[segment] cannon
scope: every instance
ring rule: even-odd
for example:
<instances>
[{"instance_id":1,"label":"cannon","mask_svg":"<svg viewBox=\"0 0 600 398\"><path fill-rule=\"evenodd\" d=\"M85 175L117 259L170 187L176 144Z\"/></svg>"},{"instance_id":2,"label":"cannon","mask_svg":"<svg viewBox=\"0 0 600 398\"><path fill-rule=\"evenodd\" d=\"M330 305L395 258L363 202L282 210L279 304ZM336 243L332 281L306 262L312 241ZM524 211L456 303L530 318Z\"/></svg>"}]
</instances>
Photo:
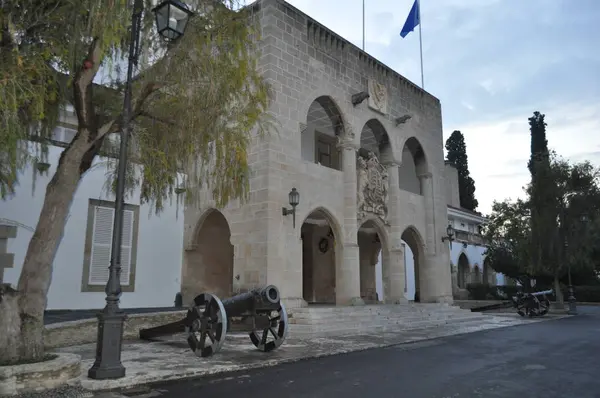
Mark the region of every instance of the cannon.
<instances>
[{"instance_id":1,"label":"cannon","mask_svg":"<svg viewBox=\"0 0 600 398\"><path fill-rule=\"evenodd\" d=\"M554 290L550 289L550 290L528 293L519 292L509 300L505 301L501 303L472 308L471 312L477 312L503 308L507 308L514 307L519 315L522 316L537 317L545 315L549 312L550 302L546 296L552 294Z\"/></svg>"},{"instance_id":2,"label":"cannon","mask_svg":"<svg viewBox=\"0 0 600 398\"><path fill-rule=\"evenodd\" d=\"M221 348L229 331L247 332L254 346L261 351L268 352L278 348L287 337L289 327L287 313L283 304L280 300L279 290L273 284L262 288L257 288L221 301L215 294L203 293L195 297L193 305L189 308L184 319L164 325L139 330L139 338L145 340L154 340L160 337L170 336L181 333L187 333L187 341L190 348L197 356L208 357L218 352Z\"/></svg>"}]
</instances>

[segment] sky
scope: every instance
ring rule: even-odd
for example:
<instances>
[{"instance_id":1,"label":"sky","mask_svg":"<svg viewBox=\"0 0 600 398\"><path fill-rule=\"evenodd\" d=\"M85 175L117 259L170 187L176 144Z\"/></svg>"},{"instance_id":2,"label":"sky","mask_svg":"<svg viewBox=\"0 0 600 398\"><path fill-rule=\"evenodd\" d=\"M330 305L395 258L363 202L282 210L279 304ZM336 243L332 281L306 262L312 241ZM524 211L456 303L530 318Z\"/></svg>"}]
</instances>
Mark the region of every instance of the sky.
<instances>
[{"instance_id":1,"label":"sky","mask_svg":"<svg viewBox=\"0 0 600 398\"><path fill-rule=\"evenodd\" d=\"M527 165L530 148L528 119L536 110L546 115L548 146L573 161L589 160L600 166L600 0L421 0L423 58L425 89L442 101L444 140L456 129L465 135L471 175L475 181L479 210L488 215L494 200L523 197L523 187L529 180ZM366 51L416 84L421 84L418 28L403 39L399 35L414 0L365 0ZM362 0L287 0L294 6L356 45L362 48Z\"/></svg>"}]
</instances>

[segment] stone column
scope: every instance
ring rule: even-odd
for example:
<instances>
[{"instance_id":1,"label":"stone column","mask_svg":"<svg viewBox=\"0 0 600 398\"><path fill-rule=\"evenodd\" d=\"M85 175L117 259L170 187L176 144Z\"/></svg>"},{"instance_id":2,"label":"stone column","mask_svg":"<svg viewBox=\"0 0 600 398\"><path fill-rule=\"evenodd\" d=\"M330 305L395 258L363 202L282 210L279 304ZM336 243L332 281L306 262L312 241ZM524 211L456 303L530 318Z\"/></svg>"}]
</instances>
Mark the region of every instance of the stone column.
<instances>
[{"instance_id":1,"label":"stone column","mask_svg":"<svg viewBox=\"0 0 600 398\"><path fill-rule=\"evenodd\" d=\"M436 240L435 215L433 191L433 181L431 172L419 175L421 187L421 191L424 198L425 216L424 257L421 262L419 272L420 283L419 296L421 302L436 302L439 295L439 288L438 284L443 282L438 277L436 270L437 241Z\"/></svg>"},{"instance_id":2,"label":"stone column","mask_svg":"<svg viewBox=\"0 0 600 398\"><path fill-rule=\"evenodd\" d=\"M338 146L342 151L342 162L344 177L344 212L342 246L343 246L343 255L341 259L337 261L336 274L336 304L341 305L363 305L364 301L360 297L360 268L359 249L357 241L357 186L356 155L358 148L352 143L351 136L343 139L339 142Z\"/></svg>"},{"instance_id":3,"label":"stone column","mask_svg":"<svg viewBox=\"0 0 600 398\"><path fill-rule=\"evenodd\" d=\"M388 251L387 255L381 257L387 257L386 261L382 260L382 267L387 268L386 272L381 272L388 281L384 280L385 291L384 295L386 303L398 303L407 302L404 295L405 273L404 253L401 239L402 233L400 199L399 175L398 164L394 162L386 162L385 164L388 174L389 187L388 192L388 220L391 226L391 230L388 243L389 247L383 249Z\"/></svg>"}]
</instances>

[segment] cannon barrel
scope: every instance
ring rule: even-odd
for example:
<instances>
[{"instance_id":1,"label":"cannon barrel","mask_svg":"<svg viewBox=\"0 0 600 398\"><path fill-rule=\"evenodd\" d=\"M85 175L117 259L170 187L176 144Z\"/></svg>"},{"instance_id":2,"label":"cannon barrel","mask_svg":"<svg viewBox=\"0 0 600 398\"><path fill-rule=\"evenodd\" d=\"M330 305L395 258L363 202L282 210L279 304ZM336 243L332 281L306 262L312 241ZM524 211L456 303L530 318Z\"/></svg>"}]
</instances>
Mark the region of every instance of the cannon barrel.
<instances>
[{"instance_id":1,"label":"cannon barrel","mask_svg":"<svg viewBox=\"0 0 600 398\"><path fill-rule=\"evenodd\" d=\"M267 285L269 286L254 289L244 293L222 300L222 302L228 317L233 316L238 316L249 311L276 310L279 308L280 300L280 293L276 286L272 285Z\"/></svg>"},{"instance_id":2,"label":"cannon barrel","mask_svg":"<svg viewBox=\"0 0 600 398\"><path fill-rule=\"evenodd\" d=\"M549 295L553 294L553 289L548 289L550 290L536 292L530 293L532 296Z\"/></svg>"}]
</instances>

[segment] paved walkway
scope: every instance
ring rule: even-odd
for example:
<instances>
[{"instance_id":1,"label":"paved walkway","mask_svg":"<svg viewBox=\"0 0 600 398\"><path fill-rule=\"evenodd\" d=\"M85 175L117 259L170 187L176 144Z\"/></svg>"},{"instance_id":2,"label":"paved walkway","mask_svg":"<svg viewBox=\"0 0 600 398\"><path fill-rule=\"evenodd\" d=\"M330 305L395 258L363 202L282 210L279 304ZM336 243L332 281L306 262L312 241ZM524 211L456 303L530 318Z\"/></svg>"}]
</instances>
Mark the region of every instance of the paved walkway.
<instances>
[{"instance_id":1,"label":"paved walkway","mask_svg":"<svg viewBox=\"0 0 600 398\"><path fill-rule=\"evenodd\" d=\"M302 359L326 356L435 338L523 324L541 322L562 317L557 315L533 320L521 318L514 314L490 316L488 320L471 323L467 322L420 330L369 335L357 335L349 337L307 338L294 338L293 333L279 349L269 353L264 353L256 350L246 335L228 335L222 350L211 358L198 358L189 349L184 335L175 336L163 342L143 342L137 341L125 343L122 358L127 374L125 378L114 380L92 380L87 378L87 371L93 363L95 348L94 344L63 348L58 351L75 353L82 356L82 376L80 382L83 387L90 390L103 390L127 387L155 382L202 376L274 365L287 362L294 362Z\"/></svg>"},{"instance_id":2,"label":"paved walkway","mask_svg":"<svg viewBox=\"0 0 600 398\"><path fill-rule=\"evenodd\" d=\"M559 320L456 336L306 361L274 367L153 386L150 391L135 398L210 398L233 397L254 398L275 397L298 398L397 398L401 397L418 398L600 398L600 378L598 354L600 350L600 312L581 308L581 315ZM116 394L105 394L98 397L122 397Z\"/></svg>"}]
</instances>

